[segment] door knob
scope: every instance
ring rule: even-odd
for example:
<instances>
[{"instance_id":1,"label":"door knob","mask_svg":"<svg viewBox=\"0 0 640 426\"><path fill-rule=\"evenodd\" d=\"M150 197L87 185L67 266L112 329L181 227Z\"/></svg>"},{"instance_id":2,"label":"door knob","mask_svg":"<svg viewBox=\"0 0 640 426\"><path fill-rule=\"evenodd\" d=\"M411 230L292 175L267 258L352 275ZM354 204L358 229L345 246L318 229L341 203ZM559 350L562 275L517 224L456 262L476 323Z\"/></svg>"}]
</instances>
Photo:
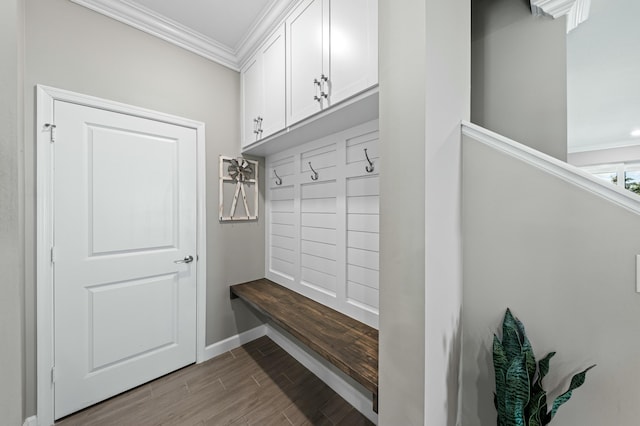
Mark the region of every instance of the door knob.
<instances>
[{"instance_id":1,"label":"door knob","mask_svg":"<svg viewBox=\"0 0 640 426\"><path fill-rule=\"evenodd\" d=\"M184 264L193 262L194 258L190 255L180 260L175 260L174 263L179 264L186 263Z\"/></svg>"}]
</instances>

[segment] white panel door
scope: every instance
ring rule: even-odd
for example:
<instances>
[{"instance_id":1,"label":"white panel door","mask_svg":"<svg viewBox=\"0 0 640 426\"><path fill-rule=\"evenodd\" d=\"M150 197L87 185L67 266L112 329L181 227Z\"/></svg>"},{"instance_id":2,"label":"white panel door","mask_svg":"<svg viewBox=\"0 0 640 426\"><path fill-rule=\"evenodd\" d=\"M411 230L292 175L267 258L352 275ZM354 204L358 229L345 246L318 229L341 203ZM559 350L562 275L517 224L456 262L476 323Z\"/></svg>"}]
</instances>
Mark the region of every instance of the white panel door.
<instances>
[{"instance_id":1,"label":"white panel door","mask_svg":"<svg viewBox=\"0 0 640 426\"><path fill-rule=\"evenodd\" d=\"M61 417L194 362L196 354L196 136L193 129L64 102L56 101L54 107L57 135L54 147L54 294L55 418Z\"/></svg>"},{"instance_id":2,"label":"white panel door","mask_svg":"<svg viewBox=\"0 0 640 426\"><path fill-rule=\"evenodd\" d=\"M285 124L286 108L285 104L286 100L285 59L285 38L284 25L282 25L274 35L270 37L260 50L262 56L263 68L262 84L264 93L262 118L259 137L265 138L285 128Z\"/></svg>"},{"instance_id":3,"label":"white panel door","mask_svg":"<svg viewBox=\"0 0 640 426\"><path fill-rule=\"evenodd\" d=\"M241 73L242 85L242 96L243 94L242 105L243 110L242 117L242 147L248 146L258 140L259 117L263 108L264 99L262 75L262 56L258 54L251 59Z\"/></svg>"},{"instance_id":4,"label":"white panel door","mask_svg":"<svg viewBox=\"0 0 640 426\"><path fill-rule=\"evenodd\" d=\"M304 0L286 20L287 37L286 41L287 49L287 124L291 125L317 112L322 110L322 100L320 96L321 84L320 80L324 71L324 67L328 60L328 0ZM317 85L313 81L318 81Z\"/></svg>"},{"instance_id":5,"label":"white panel door","mask_svg":"<svg viewBox=\"0 0 640 426\"><path fill-rule=\"evenodd\" d=\"M332 0L330 10L330 74L328 100L329 105L333 105L377 84L378 80L378 15L377 0Z\"/></svg>"}]
</instances>

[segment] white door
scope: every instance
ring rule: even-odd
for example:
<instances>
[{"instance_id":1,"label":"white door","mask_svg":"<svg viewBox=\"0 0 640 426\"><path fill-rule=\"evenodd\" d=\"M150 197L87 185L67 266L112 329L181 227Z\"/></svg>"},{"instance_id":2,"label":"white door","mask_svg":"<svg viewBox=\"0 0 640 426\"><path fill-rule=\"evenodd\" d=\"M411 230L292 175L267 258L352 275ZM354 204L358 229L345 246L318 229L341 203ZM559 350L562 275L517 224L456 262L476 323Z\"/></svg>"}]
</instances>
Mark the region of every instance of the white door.
<instances>
[{"instance_id":1,"label":"white door","mask_svg":"<svg viewBox=\"0 0 640 426\"><path fill-rule=\"evenodd\" d=\"M260 54L256 54L242 71L241 75L242 81L243 104L242 125L242 148L258 141L259 116L261 112L263 101L262 72L262 58Z\"/></svg>"},{"instance_id":2,"label":"white door","mask_svg":"<svg viewBox=\"0 0 640 426\"><path fill-rule=\"evenodd\" d=\"M378 83L378 17L377 0L332 0L330 10L330 77L328 99L328 104L332 105L344 100Z\"/></svg>"},{"instance_id":3,"label":"white door","mask_svg":"<svg viewBox=\"0 0 640 426\"><path fill-rule=\"evenodd\" d=\"M151 120L55 100L54 113L57 133L54 149L54 293L55 418L59 418L196 361L196 130Z\"/></svg>"},{"instance_id":4,"label":"white door","mask_svg":"<svg viewBox=\"0 0 640 426\"><path fill-rule=\"evenodd\" d=\"M263 74L261 84L263 88L264 97L263 102L264 105L262 114L263 120L260 124L260 138L265 138L285 128L286 103L285 57L285 41L284 26L281 26L277 32L264 44L260 50L263 64Z\"/></svg>"},{"instance_id":5,"label":"white door","mask_svg":"<svg viewBox=\"0 0 640 426\"><path fill-rule=\"evenodd\" d=\"M323 99L320 93L324 85L321 80L323 73L327 72L329 35L328 28L328 0L304 0L286 20L287 72L287 124L291 125L317 112L321 111Z\"/></svg>"}]
</instances>

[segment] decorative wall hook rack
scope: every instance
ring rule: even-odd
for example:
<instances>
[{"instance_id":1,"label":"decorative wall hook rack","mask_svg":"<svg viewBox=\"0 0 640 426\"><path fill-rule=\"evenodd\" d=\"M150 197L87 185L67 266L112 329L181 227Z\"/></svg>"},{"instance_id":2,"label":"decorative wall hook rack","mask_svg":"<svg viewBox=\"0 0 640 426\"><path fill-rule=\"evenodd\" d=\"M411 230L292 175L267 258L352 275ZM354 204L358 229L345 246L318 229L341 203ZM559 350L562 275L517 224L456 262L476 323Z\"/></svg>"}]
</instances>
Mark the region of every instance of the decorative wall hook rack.
<instances>
[{"instance_id":1,"label":"decorative wall hook rack","mask_svg":"<svg viewBox=\"0 0 640 426\"><path fill-rule=\"evenodd\" d=\"M311 164L311 162L308 162L310 168L313 173L313 175L311 175L311 179L314 181L318 180L318 172L316 172L313 168Z\"/></svg>"},{"instance_id":2,"label":"decorative wall hook rack","mask_svg":"<svg viewBox=\"0 0 640 426\"><path fill-rule=\"evenodd\" d=\"M275 183L278 186L282 185L282 180L278 175L275 169L273 171L276 178Z\"/></svg>"},{"instance_id":3,"label":"decorative wall hook rack","mask_svg":"<svg viewBox=\"0 0 640 426\"><path fill-rule=\"evenodd\" d=\"M364 151L366 159L369 164L369 165L365 167L365 169L368 173L372 173L374 170L374 164L370 159L367 152L367 148L364 148Z\"/></svg>"}]
</instances>

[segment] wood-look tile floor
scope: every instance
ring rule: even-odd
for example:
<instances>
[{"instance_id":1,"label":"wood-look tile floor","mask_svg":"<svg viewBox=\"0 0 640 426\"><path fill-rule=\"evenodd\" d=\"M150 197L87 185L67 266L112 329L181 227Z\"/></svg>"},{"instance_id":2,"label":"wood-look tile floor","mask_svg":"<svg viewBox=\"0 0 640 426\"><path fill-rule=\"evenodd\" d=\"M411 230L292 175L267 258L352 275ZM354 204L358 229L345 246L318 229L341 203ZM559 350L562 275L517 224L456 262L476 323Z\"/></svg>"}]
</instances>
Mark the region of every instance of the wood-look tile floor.
<instances>
[{"instance_id":1,"label":"wood-look tile floor","mask_svg":"<svg viewBox=\"0 0 640 426\"><path fill-rule=\"evenodd\" d=\"M267 337L263 337L206 362L189 366L60 420L55 426L116 425L120 426L173 425L215 426L222 425L342 425L346 426L373 425L370 421L345 401L313 374Z\"/></svg>"}]
</instances>

